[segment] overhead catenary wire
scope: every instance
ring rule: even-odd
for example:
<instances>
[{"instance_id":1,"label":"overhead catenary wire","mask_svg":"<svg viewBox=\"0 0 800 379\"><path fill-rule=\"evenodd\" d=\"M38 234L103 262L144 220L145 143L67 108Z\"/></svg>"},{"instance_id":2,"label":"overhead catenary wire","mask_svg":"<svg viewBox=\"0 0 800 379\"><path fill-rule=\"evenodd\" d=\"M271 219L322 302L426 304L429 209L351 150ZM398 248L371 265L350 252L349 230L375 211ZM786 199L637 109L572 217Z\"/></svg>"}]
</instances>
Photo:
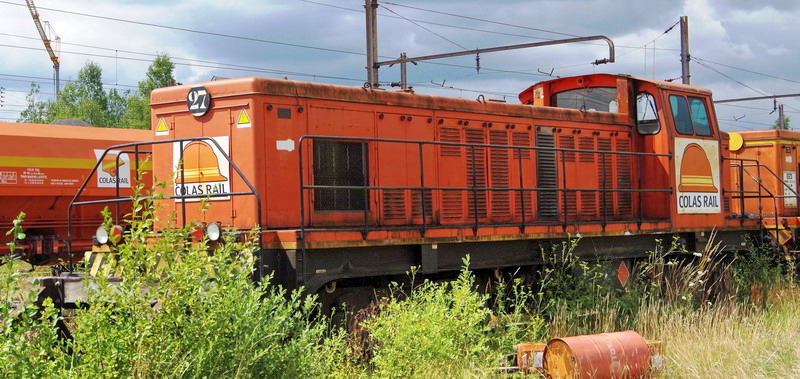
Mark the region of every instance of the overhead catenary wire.
<instances>
[{"instance_id":1,"label":"overhead catenary wire","mask_svg":"<svg viewBox=\"0 0 800 379\"><path fill-rule=\"evenodd\" d=\"M179 65L194 66L210 68L218 68L242 71L272 73L278 75L289 75L309 77L350 81L362 82L363 79L350 78L337 76L325 75L264 68L227 63L202 60L190 58L175 58L175 59L195 62L213 64L221 67L216 67L188 64L177 62L173 62ZM158 54L147 53L81 44L69 43L61 43L63 44L110 51L117 53L121 52L152 57L156 57ZM63 53L97 57L139 61L144 62L149 60L138 59L127 57L121 57L116 54L113 56L81 52L61 51ZM504 73L535 76L546 76L541 74L515 70L505 70L482 67L483 71L495 73ZM474 69L474 66L437 62L419 62L435 65L459 68ZM44 50L40 48L0 44L2 46L32 50ZM4 35L21 38L33 39L29 37L6 33L0 33L0 35Z\"/></svg>"},{"instance_id":2,"label":"overhead catenary wire","mask_svg":"<svg viewBox=\"0 0 800 379\"><path fill-rule=\"evenodd\" d=\"M362 82L362 79L316 74L252 67L216 62L192 60L199 63L194 63L172 62L178 65L183 65L197 67L235 70L242 71L266 73L278 75L288 75L352 81ZM94 57L125 60L143 62L151 62L151 59L117 56L119 55L105 55L101 54L62 50L61 54L69 54ZM0 44L0 47L4 47L31 50L44 50L40 48L3 44ZM155 56L158 54L153 54L130 52L132 54ZM119 86L137 88L137 86L120 84ZM208 64L200 64L200 62L208 62ZM184 57L179 59L186 60ZM98 47L93 48L104 49ZM112 51L115 49L107 49Z\"/></svg>"},{"instance_id":3,"label":"overhead catenary wire","mask_svg":"<svg viewBox=\"0 0 800 379\"><path fill-rule=\"evenodd\" d=\"M105 16L86 13L46 7L38 7L39 9L91 18L95 18L118 22L186 32L228 38L279 45L330 52L361 56L365 56L365 53L307 45L285 42L269 40L223 33L206 31L194 29L137 21L114 17ZM0 0L0 4L5 4L17 6L23 6L25 5L4 0ZM485 67L482 70L502 72L513 72L510 70L497 70ZM455 67L474 69L474 66L458 65L449 65ZM428 62L428 64L439 65L444 65L438 62ZM515 72L524 75L528 75L531 73ZM381 56L381 58L393 58L395 57Z\"/></svg>"},{"instance_id":4,"label":"overhead catenary wire","mask_svg":"<svg viewBox=\"0 0 800 379\"><path fill-rule=\"evenodd\" d=\"M673 30L675 26L679 25L679 21L666 29L660 34L656 37L650 41L641 46L637 47L632 47L631 50L617 56L618 58L634 52L646 48L646 46L657 41L659 39ZM660 49L663 50L679 51L679 49Z\"/></svg>"},{"instance_id":5,"label":"overhead catenary wire","mask_svg":"<svg viewBox=\"0 0 800 379\"><path fill-rule=\"evenodd\" d=\"M693 54L692 59L725 67L746 72L771 78L789 82L800 84L800 81L776 76L755 71L721 63L697 57Z\"/></svg>"},{"instance_id":6,"label":"overhead catenary wire","mask_svg":"<svg viewBox=\"0 0 800 379\"><path fill-rule=\"evenodd\" d=\"M733 124L733 123L721 120L719 120L719 123L722 124L735 127L736 128L744 129L749 130L758 130L758 129L741 125ZM740 122L742 121L737 121Z\"/></svg>"},{"instance_id":7,"label":"overhead catenary wire","mask_svg":"<svg viewBox=\"0 0 800 379\"><path fill-rule=\"evenodd\" d=\"M423 26L418 23L403 16L391 9L381 4L379 6L383 8L401 18L405 20L438 37L464 50L469 50L469 49L458 43L452 40L447 38L442 35L431 30Z\"/></svg>"},{"instance_id":8,"label":"overhead catenary wire","mask_svg":"<svg viewBox=\"0 0 800 379\"><path fill-rule=\"evenodd\" d=\"M759 90L744 83L718 70L700 61L695 60L695 62L701 66L706 68L714 72L747 88L754 91L759 93L765 96L769 96L769 94L763 91Z\"/></svg>"},{"instance_id":9,"label":"overhead catenary wire","mask_svg":"<svg viewBox=\"0 0 800 379\"><path fill-rule=\"evenodd\" d=\"M324 75L292 72L276 70L275 72L269 72L284 75L293 75L342 80L362 82L362 79L339 77ZM61 53L72 54L76 54L88 56L129 60L144 62L150 62L148 60L137 58L124 57L77 52L63 51ZM259 72L261 69L254 67L235 65L238 68L206 66L206 65L189 64L178 62L174 62L179 65L196 66L203 67L229 69L254 72ZM442 89L463 92L469 92L491 94L497 94L503 96L508 95L504 93L496 93L474 89L439 87L431 86L430 88ZM138 88L138 86L121 84L102 83L106 86L120 86L132 88ZM37 79L36 83L48 83L47 78L39 77L26 77L30 79ZM117 51L116 49L98 47L87 45L81 45L85 47ZM509 70L489 70L498 73L517 73ZM442 63L437 63L445 66L464 67L460 65ZM157 54L153 54L134 52L130 53L152 56L157 56ZM41 48L18 47L33 50L41 50ZM28 81L16 79L15 81L29 82ZM523 73L530 75L540 75L536 74ZM10 47L17 47L12 45L7 45ZM14 77L25 77L18 75ZM212 63L221 63L219 62L209 62ZM0 46L6 46L1 43ZM427 86L418 86L424 88Z\"/></svg>"},{"instance_id":10,"label":"overhead catenary wire","mask_svg":"<svg viewBox=\"0 0 800 379\"><path fill-rule=\"evenodd\" d=\"M446 12L433 10L419 7L395 3L386 1L382 1L382 3L405 8L453 17L466 19L499 25L516 28L541 32L554 34L563 36L576 37L581 37L578 35L532 27L485 19Z\"/></svg>"},{"instance_id":11,"label":"overhead catenary wire","mask_svg":"<svg viewBox=\"0 0 800 379\"><path fill-rule=\"evenodd\" d=\"M48 83L53 82L51 78L32 76L20 75L0 73L0 80L19 81L27 82L44 83ZM138 88L138 86L121 84L103 83L102 82L103 86L122 87ZM66 79L65 81L70 82L74 82L75 80ZM8 79L3 77L20 78L18 79ZM30 80L24 80L26 79L32 79Z\"/></svg>"},{"instance_id":12,"label":"overhead catenary wire","mask_svg":"<svg viewBox=\"0 0 800 379\"><path fill-rule=\"evenodd\" d=\"M762 108L750 106L746 106L734 104L726 103L718 103L714 105L721 106L748 109L755 110L759 110L772 113L771 112L775 110L772 108ZM800 113L800 112L796 111L784 111L784 113Z\"/></svg>"},{"instance_id":13,"label":"overhead catenary wire","mask_svg":"<svg viewBox=\"0 0 800 379\"><path fill-rule=\"evenodd\" d=\"M235 35L226 33L205 31L201 30L139 21L129 20L121 18L105 16L81 12L45 7L38 7L36 8L55 12L93 18L125 23L152 27L186 32L205 35L243 40L291 47L331 52L354 55L363 55L363 53L337 49L314 46L285 42ZM0 3L16 6L26 6L26 5L4 0L0 0Z\"/></svg>"},{"instance_id":14,"label":"overhead catenary wire","mask_svg":"<svg viewBox=\"0 0 800 379\"><path fill-rule=\"evenodd\" d=\"M477 32L515 37L531 39L546 40L554 40L552 39L543 37L520 34L504 32L493 30L470 27L423 20L412 18L408 18L408 20L423 24L439 26ZM343 10L354 12L363 13L363 9L351 8L309 0L297 0L297 1ZM378 16L387 18L404 19L400 17L392 15L379 13ZM639 49L642 47L621 45L614 45L618 48L635 49ZM679 49L673 48L659 48L656 50L673 51L680 51ZM606 46L604 44L588 42L584 42L583 44L602 46Z\"/></svg>"}]
</instances>

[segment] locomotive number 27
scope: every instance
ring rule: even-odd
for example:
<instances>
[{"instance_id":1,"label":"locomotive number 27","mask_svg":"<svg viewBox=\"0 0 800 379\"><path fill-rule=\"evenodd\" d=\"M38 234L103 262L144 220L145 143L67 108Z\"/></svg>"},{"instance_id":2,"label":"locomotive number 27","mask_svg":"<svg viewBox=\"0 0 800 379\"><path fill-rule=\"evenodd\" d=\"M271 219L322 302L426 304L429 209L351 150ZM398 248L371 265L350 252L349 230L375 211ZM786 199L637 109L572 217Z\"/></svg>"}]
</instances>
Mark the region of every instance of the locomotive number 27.
<instances>
[{"instance_id":1,"label":"locomotive number 27","mask_svg":"<svg viewBox=\"0 0 800 379\"><path fill-rule=\"evenodd\" d=\"M210 102L210 95L206 89L202 86L198 86L190 89L187 95L187 106L191 114L197 117L203 116L208 110Z\"/></svg>"}]
</instances>

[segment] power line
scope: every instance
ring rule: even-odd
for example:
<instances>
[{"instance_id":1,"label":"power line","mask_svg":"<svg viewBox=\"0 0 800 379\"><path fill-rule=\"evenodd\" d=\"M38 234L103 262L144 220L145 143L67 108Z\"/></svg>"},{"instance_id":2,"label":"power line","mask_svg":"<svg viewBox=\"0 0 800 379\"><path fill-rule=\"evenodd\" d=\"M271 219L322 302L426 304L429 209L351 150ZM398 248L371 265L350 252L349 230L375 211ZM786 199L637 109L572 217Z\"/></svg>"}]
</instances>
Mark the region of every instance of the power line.
<instances>
[{"instance_id":1,"label":"power line","mask_svg":"<svg viewBox=\"0 0 800 379\"><path fill-rule=\"evenodd\" d=\"M719 120L719 123L726 125L736 127L734 128L739 128L749 130L758 130L758 129L741 125L734 124L721 120Z\"/></svg>"},{"instance_id":2,"label":"power line","mask_svg":"<svg viewBox=\"0 0 800 379\"><path fill-rule=\"evenodd\" d=\"M362 79L358 79L334 76L271 69L220 62L208 61L190 58L169 57L172 59L184 60L194 62L207 63L227 67L218 67L195 65L191 65L178 62L173 62L179 65L183 65L210 68L222 68L243 71L271 73L281 75L290 75L332 79L354 81L362 82ZM71 45L89 48L147 56L156 57L157 54L146 53L80 44L61 42L65 45ZM61 51L64 53L113 59L117 59L141 61L150 61L135 58L95 54L80 52ZM505 70L482 67L481 70L492 72L539 76L547 76L537 73L533 73L516 70ZM459 68L474 69L474 66L461 65L436 62L419 62L422 63ZM45 49L30 47L23 47L15 45L6 45L0 44L0 46L30 50L38 50L42 51ZM35 38L5 33L0 33L2 35L30 39Z\"/></svg>"},{"instance_id":3,"label":"power line","mask_svg":"<svg viewBox=\"0 0 800 379\"><path fill-rule=\"evenodd\" d=\"M15 90L9 89L5 89L5 92L10 92L27 94L31 91ZM40 94L47 95L56 95L53 93L41 92L37 92Z\"/></svg>"},{"instance_id":4,"label":"power line","mask_svg":"<svg viewBox=\"0 0 800 379\"><path fill-rule=\"evenodd\" d=\"M444 15L458 18L462 18L477 21L511 27L542 32L571 37L581 37L577 35L565 33L543 29L530 27L497 21L490 20L474 17L433 10L412 6L394 3L393 2L383 1L383 3L400 7L418 10L426 12Z\"/></svg>"},{"instance_id":5,"label":"power line","mask_svg":"<svg viewBox=\"0 0 800 379\"><path fill-rule=\"evenodd\" d=\"M474 90L462 88L416 85L419 87L471 92L489 94L517 96L509 93ZM34 80L8 79L0 77L0 80L7 80L24 82L49 83L49 78L29 76L20 75L4 74L0 73L0 76L7 76L17 78L26 78ZM321 75L298 73L291 73L295 75L313 76L323 78L329 78L362 82L361 79L346 78ZM143 61L142 59L123 57L117 57L105 55L101 55L86 53L74 53L77 54L99 57L126 59L128 60ZM492 70L490 71L501 73L518 73L518 72L503 70ZM457 67L466 67L461 65L448 64L444 63L436 63L439 65ZM6 47L13 47L37 50L43 50L40 48L31 48L9 45ZM102 49L109 49L106 48L84 45L86 47ZM131 52L131 53L149 55L151 54ZM120 86L136 87L134 86L116 84ZM63 51L61 52L69 54L74 52L67 52ZM102 83L106 85L114 86L114 84L110 84ZM199 65L185 64L191 66L197 66ZM200 67L209 67L211 66L204 66L200 65ZM223 67L211 67L213 68L225 68ZM533 75L534 74L522 73L523 74ZM1 43L0 46L6 46ZM179 61L175 64L181 64ZM246 70L250 72L255 70ZM70 82L75 80L66 80ZM47 94L41 92L38 94ZM288 72L279 72L282 73L290 73Z\"/></svg>"},{"instance_id":6,"label":"power line","mask_svg":"<svg viewBox=\"0 0 800 379\"><path fill-rule=\"evenodd\" d=\"M388 11L405 20L419 27L452 44L457 46L464 50L468 50L469 49L439 34L417 23L416 22L405 17L383 5L379 5Z\"/></svg>"},{"instance_id":7,"label":"power line","mask_svg":"<svg viewBox=\"0 0 800 379\"><path fill-rule=\"evenodd\" d=\"M362 82L358 79L335 76L313 74L262 68L246 66L217 62L205 61L182 58L175 58L177 59L198 62L205 62L212 65L191 63L173 62L177 65L219 69L226 69L240 71L255 72L282 75L288 75L352 81ZM65 54L124 60L143 62L151 62L152 60L148 59L111 55L71 51L62 51L60 53ZM0 44L0 47L4 47L31 50L44 50L43 48L39 48L4 44ZM157 56L157 54L153 54L125 51L125 53L149 56ZM85 47L115 51L120 51L113 49L83 45L81 46ZM108 84L126 87L137 88L139 86L118 84Z\"/></svg>"},{"instance_id":8,"label":"power line","mask_svg":"<svg viewBox=\"0 0 800 379\"><path fill-rule=\"evenodd\" d=\"M738 120L725 120L734 122L750 124L755 125L764 126L768 126L770 127L774 125L769 124L754 122ZM722 121L721 119L720 121Z\"/></svg>"},{"instance_id":9,"label":"power line","mask_svg":"<svg viewBox=\"0 0 800 379\"><path fill-rule=\"evenodd\" d=\"M755 71L747 69L737 67L700 58L693 55L692 59L714 64L725 67L742 71L759 75L771 78L800 84L800 81L784 78L776 76Z\"/></svg>"},{"instance_id":10,"label":"power line","mask_svg":"<svg viewBox=\"0 0 800 379\"><path fill-rule=\"evenodd\" d=\"M8 74L0 73L0 76L6 76L14 78L23 78L21 79L14 79L0 78L0 80L18 81L23 82L46 83L51 83L53 78L40 77L20 75ZM119 84L101 83L103 86L122 87L130 87L137 88L137 86ZM64 81L70 82L74 82L77 80L70 80L68 79ZM22 80L24 79L33 79L31 80ZM40 94L46 94L41 92L40 92Z\"/></svg>"},{"instance_id":11,"label":"power line","mask_svg":"<svg viewBox=\"0 0 800 379\"><path fill-rule=\"evenodd\" d=\"M715 105L719 105L731 107L747 109L758 110L767 111L771 111L771 109L747 106L731 104L727 103L718 103L720 104L715 103Z\"/></svg>"},{"instance_id":12,"label":"power line","mask_svg":"<svg viewBox=\"0 0 800 379\"><path fill-rule=\"evenodd\" d=\"M439 26L477 32L507 36L541 40L553 40L548 38L512 33L483 29L442 23L411 18L407 19L422 24ZM309 0L297 0L297 1L343 10L360 13L365 12L361 9L351 8L330 4ZM396 19L403 19L405 18L387 14L377 14L381 17ZM616 45L617 48L640 49L641 47L621 45ZM658 48L655 50L674 51L679 51L679 49L671 48ZM587 42L582 44L601 46L605 46L604 44Z\"/></svg>"},{"instance_id":13,"label":"power line","mask_svg":"<svg viewBox=\"0 0 800 379\"><path fill-rule=\"evenodd\" d=\"M654 43L659 39L670 32L676 26L681 22L679 21L674 24L668 28L663 31L663 32L656 37L650 41L639 47L636 47L631 50L617 56L617 58L621 57L644 48L650 43ZM667 50L679 51L679 49L669 49ZM655 51L655 46L654 49Z\"/></svg>"},{"instance_id":14,"label":"power line","mask_svg":"<svg viewBox=\"0 0 800 379\"><path fill-rule=\"evenodd\" d=\"M59 9L43 7L38 8L61 13L133 24L208 35L230 38L295 47L350 54L353 55L364 55L363 53L296 44L233 35L165 25L129 20L118 18L71 11ZM113 59L135 60L142 61L141 59L127 57L123 58L118 56L107 56L78 52L63 52L65 53L108 58ZM508 73L525 75L546 76L541 74L534 74L526 72L510 70L501 70L488 68L484 67L483 70L500 73ZM461 68L475 69L471 66L431 62L426 62L429 64ZM324 76L324 75L304 74L308 76L345 80L362 80L358 79ZM0 0L0 3L5 4L19 6L25 6L20 4ZM282 74L299 75L305 73L273 72L272 73ZM31 48L6 45L8 47L12 47L35 50ZM258 70L268 70L257 68L248 68L247 70L253 71ZM116 84L120 86L136 88L136 86ZM523 28L533 30L539 30L535 28L522 27ZM209 67L212 68L225 69L225 67ZM519 27L522 26L509 24L507 25ZM105 85L115 86L109 83ZM557 31L552 33L560 34ZM569 34L560 33L565 35Z\"/></svg>"},{"instance_id":15,"label":"power line","mask_svg":"<svg viewBox=\"0 0 800 379\"><path fill-rule=\"evenodd\" d=\"M740 81L733 78L710 66L709 66L701 61L697 60L695 62L700 65L721 75L747 88L766 96L768 96L768 94L760 90L759 90L747 85Z\"/></svg>"},{"instance_id":16,"label":"power line","mask_svg":"<svg viewBox=\"0 0 800 379\"><path fill-rule=\"evenodd\" d=\"M216 32L212 32L173 26L130 20L119 18L65 10L45 7L38 7L36 8L55 12L100 19L125 23L152 27L186 32L220 37L236 39L291 47L331 52L354 55L365 55L361 53L343 50L283 42L236 35ZM0 0L0 3L17 6L25 7L27 5L14 3L9 1Z\"/></svg>"}]
</instances>

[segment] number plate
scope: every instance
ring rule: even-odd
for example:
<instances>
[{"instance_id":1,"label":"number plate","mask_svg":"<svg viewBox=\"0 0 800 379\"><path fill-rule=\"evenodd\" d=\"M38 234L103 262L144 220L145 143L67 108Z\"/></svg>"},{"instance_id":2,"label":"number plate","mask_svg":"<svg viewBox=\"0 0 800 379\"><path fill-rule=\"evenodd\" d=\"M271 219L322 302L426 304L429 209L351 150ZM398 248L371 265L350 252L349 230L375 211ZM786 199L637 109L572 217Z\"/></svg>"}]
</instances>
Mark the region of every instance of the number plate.
<instances>
[{"instance_id":1,"label":"number plate","mask_svg":"<svg viewBox=\"0 0 800 379\"><path fill-rule=\"evenodd\" d=\"M190 113L196 117L202 116L206 114L209 108L210 100L210 95L206 89L202 86L198 86L190 89L187 95L187 106Z\"/></svg>"}]
</instances>

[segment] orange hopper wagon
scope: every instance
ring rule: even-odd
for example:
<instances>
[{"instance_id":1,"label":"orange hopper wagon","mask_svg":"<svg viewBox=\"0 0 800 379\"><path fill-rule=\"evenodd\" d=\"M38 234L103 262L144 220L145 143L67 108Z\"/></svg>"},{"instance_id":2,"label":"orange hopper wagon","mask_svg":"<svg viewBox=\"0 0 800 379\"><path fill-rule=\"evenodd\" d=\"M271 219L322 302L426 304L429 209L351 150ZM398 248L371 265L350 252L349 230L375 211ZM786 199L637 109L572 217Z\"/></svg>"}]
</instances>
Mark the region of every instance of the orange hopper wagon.
<instances>
[{"instance_id":1,"label":"orange hopper wagon","mask_svg":"<svg viewBox=\"0 0 800 379\"><path fill-rule=\"evenodd\" d=\"M9 254L7 243L12 239L4 233L12 227L14 219L23 211L26 215L22 225L26 238L16 243L18 249L14 251L32 264L51 264L67 260L68 210L69 204L107 147L119 144L146 140L152 138L149 131L127 129L12 123L0 123L0 232L0 255ZM149 171L149 164L144 153L137 158L130 152L116 152L106 156L84 191L84 200L129 196L136 177L135 168L137 164L143 171ZM72 247L75 259L82 258L82 252L92 246L92 236L103 221L100 213L102 205L75 207L72 214ZM112 205L112 212L126 213L125 205L118 209Z\"/></svg>"}]
</instances>

